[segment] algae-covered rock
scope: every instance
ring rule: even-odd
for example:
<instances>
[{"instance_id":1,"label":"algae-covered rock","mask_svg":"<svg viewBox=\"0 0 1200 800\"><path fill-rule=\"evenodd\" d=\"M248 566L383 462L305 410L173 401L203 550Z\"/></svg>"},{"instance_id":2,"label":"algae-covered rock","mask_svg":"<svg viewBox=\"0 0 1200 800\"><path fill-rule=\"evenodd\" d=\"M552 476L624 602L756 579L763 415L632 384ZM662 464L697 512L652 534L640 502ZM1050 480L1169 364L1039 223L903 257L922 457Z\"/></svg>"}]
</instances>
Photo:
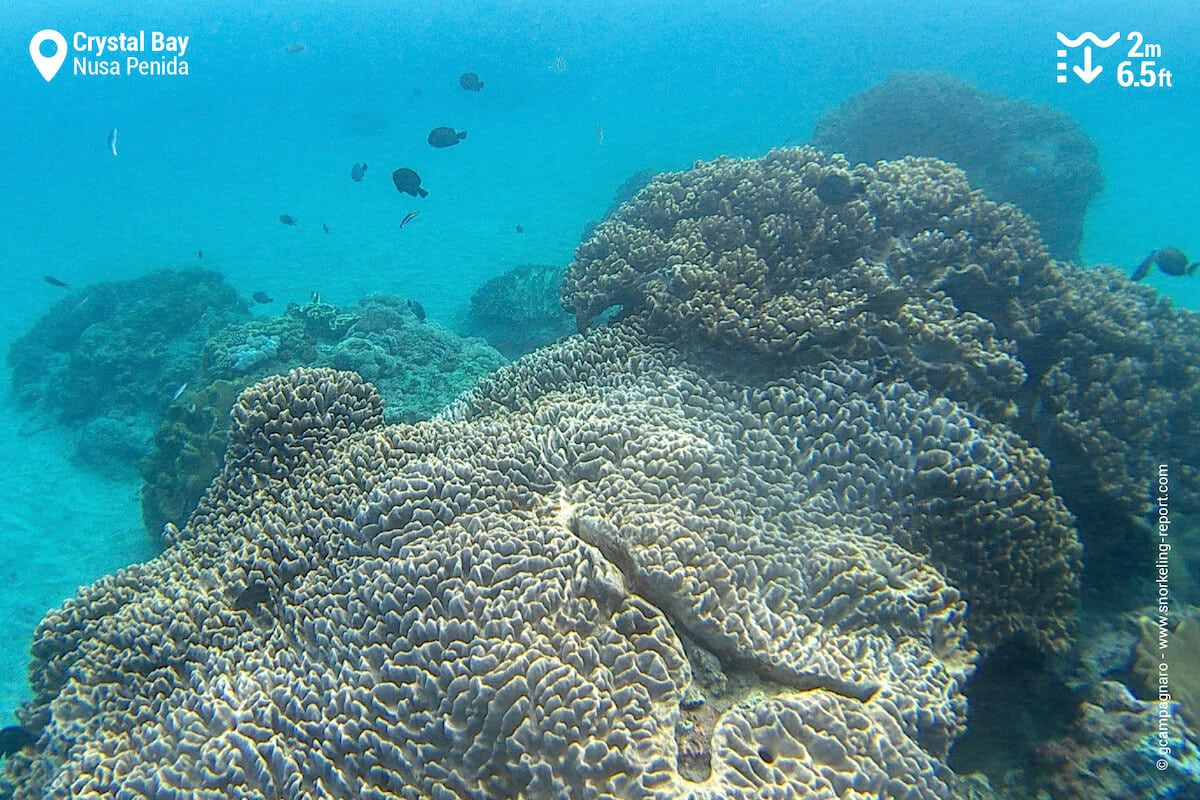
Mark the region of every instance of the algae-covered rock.
<instances>
[{"instance_id":1,"label":"algae-covered rock","mask_svg":"<svg viewBox=\"0 0 1200 800\"><path fill-rule=\"evenodd\" d=\"M558 299L565 270L564 266L537 264L523 264L483 283L472 296L464 327L466 334L482 337L507 357L516 358L555 341L575 331L574 319L561 308Z\"/></svg>"},{"instance_id":2,"label":"algae-covered rock","mask_svg":"<svg viewBox=\"0 0 1200 800\"><path fill-rule=\"evenodd\" d=\"M50 308L27 333L13 343L7 356L17 401L77 431L76 449L85 464L89 453L105 452L110 457L102 459L107 470L123 463L131 468L146 452L144 446L179 386L195 379L205 341L229 325L249 318L248 305L217 271L192 269L155 271L135 279L91 284L67 296Z\"/></svg>"},{"instance_id":3,"label":"algae-covered rock","mask_svg":"<svg viewBox=\"0 0 1200 800\"><path fill-rule=\"evenodd\" d=\"M182 527L220 468L228 442L231 408L241 387L232 381L220 379L194 392L185 392L172 403L154 435L151 455L143 462L141 472L143 478L142 505L143 520L148 531L159 532L168 521Z\"/></svg>"}]
</instances>

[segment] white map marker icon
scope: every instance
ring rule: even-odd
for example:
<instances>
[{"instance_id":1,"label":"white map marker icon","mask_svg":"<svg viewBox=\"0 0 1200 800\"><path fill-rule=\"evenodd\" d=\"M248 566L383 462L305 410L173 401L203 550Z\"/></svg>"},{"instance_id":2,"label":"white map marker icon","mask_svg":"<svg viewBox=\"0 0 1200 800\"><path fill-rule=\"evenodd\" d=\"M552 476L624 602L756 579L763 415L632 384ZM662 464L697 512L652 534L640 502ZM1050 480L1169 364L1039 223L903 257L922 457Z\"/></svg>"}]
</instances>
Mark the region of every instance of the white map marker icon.
<instances>
[{"instance_id":1,"label":"white map marker icon","mask_svg":"<svg viewBox=\"0 0 1200 800\"><path fill-rule=\"evenodd\" d=\"M29 48L30 55L36 67L46 81L50 82L55 76L63 64L67 56L67 44L65 39L58 31L51 29L46 29L37 33L32 37ZM44 56L41 51L42 44L48 41L53 42L57 48L52 56Z\"/></svg>"}]
</instances>

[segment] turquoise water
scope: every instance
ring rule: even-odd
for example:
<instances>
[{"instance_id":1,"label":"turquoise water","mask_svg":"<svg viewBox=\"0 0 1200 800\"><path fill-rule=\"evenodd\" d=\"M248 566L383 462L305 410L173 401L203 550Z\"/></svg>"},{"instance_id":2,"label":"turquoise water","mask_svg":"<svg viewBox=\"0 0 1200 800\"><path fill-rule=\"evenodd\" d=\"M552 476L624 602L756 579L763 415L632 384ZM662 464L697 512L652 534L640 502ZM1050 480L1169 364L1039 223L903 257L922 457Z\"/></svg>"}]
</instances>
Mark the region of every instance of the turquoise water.
<instances>
[{"instance_id":1,"label":"turquoise water","mask_svg":"<svg viewBox=\"0 0 1200 800\"><path fill-rule=\"evenodd\" d=\"M1053 105L1070 113L1097 142L1108 186L1090 210L1083 259L1130 268L1152 249L1170 244L1199 256L1200 19L1187 2L1094 4L1086 13L1022 8L1016 3L871 3L849 13L844 3L283 3L236 11L208 1L166 12L156 4L53 4L18 2L0 13L0 92L4 140L0 160L7 190L0 195L0 342L6 350L62 293L41 280L46 272L75 285L138 276L155 268L199 266L220 270L243 295L265 289L281 304L306 301L314 289L329 302L348 305L372 290L418 298L434 320L449 320L481 283L521 262L568 263L586 222L599 216L622 180L640 169L681 169L718 155L757 156L774 146L803 143L821 113L899 69L942 69L990 91ZM5 718L28 692L24 676L28 642L37 619L81 584L150 554L132 482L108 482L73 467L66 455L69 437L6 401L0 436L8 461L0 491L4 592L0 600L0 712ZM187 77L86 77L63 73L47 84L32 67L27 51L30 35L44 27L100 34L156 29L190 36ZM1055 84L1054 33L1085 30L1144 30L1176 75L1171 90ZM1153 276L1149 281L1183 306L1200 307L1200 281ZM418 170L430 195L425 200L397 194L388 177L400 165ZM466 142L444 150L430 149L424 137L437 124L468 130ZM465 92L456 79L468 69L482 76L483 92ZM361 185L348 179L352 163L371 165ZM107 153L106 134L119 129L119 157ZM400 231L397 222L413 209L421 215ZM278 223L285 212L301 221L295 229Z\"/></svg>"}]
</instances>

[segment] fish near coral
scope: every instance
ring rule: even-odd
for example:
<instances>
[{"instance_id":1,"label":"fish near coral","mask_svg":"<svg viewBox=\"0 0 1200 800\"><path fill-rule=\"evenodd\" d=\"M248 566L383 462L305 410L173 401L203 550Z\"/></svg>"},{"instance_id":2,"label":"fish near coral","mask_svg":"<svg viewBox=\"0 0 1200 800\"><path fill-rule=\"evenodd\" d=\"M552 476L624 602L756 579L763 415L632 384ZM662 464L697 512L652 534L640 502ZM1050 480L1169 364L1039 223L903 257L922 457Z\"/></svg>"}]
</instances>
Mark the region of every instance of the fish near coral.
<instances>
[{"instance_id":1,"label":"fish near coral","mask_svg":"<svg viewBox=\"0 0 1200 800\"><path fill-rule=\"evenodd\" d=\"M252 611L270 601L272 594L270 585L263 581L251 581L248 587L239 594L234 603L234 610Z\"/></svg>"},{"instance_id":2,"label":"fish near coral","mask_svg":"<svg viewBox=\"0 0 1200 800\"><path fill-rule=\"evenodd\" d=\"M417 300L410 299L405 302L409 308L417 319L422 322L425 321L427 315L422 305Z\"/></svg>"},{"instance_id":3,"label":"fish near coral","mask_svg":"<svg viewBox=\"0 0 1200 800\"><path fill-rule=\"evenodd\" d=\"M1173 276L1189 276L1195 274L1200 267L1200 262L1189 262L1188 256L1176 247L1165 247L1151 252L1133 271L1131 275L1131 280L1136 282L1146 277L1155 265L1162 273Z\"/></svg>"},{"instance_id":4,"label":"fish near coral","mask_svg":"<svg viewBox=\"0 0 1200 800\"><path fill-rule=\"evenodd\" d=\"M8 756L36 743L38 738L21 725L12 725L0 729L0 756Z\"/></svg>"},{"instance_id":5,"label":"fish near coral","mask_svg":"<svg viewBox=\"0 0 1200 800\"><path fill-rule=\"evenodd\" d=\"M820 178L815 189L815 193L820 201L827 205L841 205L860 195L866 189L861 181L855 181L840 172L828 172Z\"/></svg>"}]
</instances>

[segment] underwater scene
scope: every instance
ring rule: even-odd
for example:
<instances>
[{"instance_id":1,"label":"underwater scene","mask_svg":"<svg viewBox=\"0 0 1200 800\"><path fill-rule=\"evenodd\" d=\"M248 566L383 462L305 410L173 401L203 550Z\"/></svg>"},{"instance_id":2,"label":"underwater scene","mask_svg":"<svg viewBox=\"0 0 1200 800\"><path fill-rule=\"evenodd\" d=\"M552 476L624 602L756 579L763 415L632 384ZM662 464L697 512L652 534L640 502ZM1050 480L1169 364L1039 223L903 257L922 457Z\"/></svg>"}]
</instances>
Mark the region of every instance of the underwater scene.
<instances>
[{"instance_id":1,"label":"underwater scene","mask_svg":"<svg viewBox=\"0 0 1200 800\"><path fill-rule=\"evenodd\" d=\"M14 1L0 9L1 152L0 367L0 798L282 798L782 800L1200 800L1200 18L1191 2L1012 3L579 0L111 3Z\"/></svg>"}]
</instances>

